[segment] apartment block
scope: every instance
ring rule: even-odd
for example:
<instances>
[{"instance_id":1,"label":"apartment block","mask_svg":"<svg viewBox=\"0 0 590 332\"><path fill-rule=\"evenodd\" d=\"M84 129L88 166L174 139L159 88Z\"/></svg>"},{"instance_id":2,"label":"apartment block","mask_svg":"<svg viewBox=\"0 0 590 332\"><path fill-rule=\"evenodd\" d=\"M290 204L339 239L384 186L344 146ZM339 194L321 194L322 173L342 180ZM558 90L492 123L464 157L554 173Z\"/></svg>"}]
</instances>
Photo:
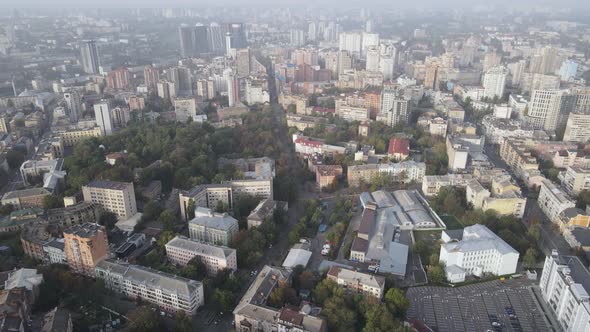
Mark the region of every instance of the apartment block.
<instances>
[{"instance_id":1,"label":"apartment block","mask_svg":"<svg viewBox=\"0 0 590 332\"><path fill-rule=\"evenodd\" d=\"M541 209L552 222L557 223L561 212L568 208L575 207L575 202L564 192L557 187L554 183L546 179L541 182L541 187L538 199L538 203Z\"/></svg>"},{"instance_id":2,"label":"apartment block","mask_svg":"<svg viewBox=\"0 0 590 332\"><path fill-rule=\"evenodd\" d=\"M336 266L332 266L327 273L326 278L334 281L346 289L351 292L357 293L374 297L380 300L383 296L385 285L385 279L384 277L372 274L364 273Z\"/></svg>"},{"instance_id":3,"label":"apartment block","mask_svg":"<svg viewBox=\"0 0 590 332\"><path fill-rule=\"evenodd\" d=\"M551 255L546 257L539 285L543 299L553 312L563 331L568 332L586 331L590 330L590 286L588 282L590 279L590 273L584 264L576 256L565 256L559 255L555 249Z\"/></svg>"},{"instance_id":4,"label":"apartment block","mask_svg":"<svg viewBox=\"0 0 590 332\"><path fill-rule=\"evenodd\" d=\"M585 143L590 140L590 114L578 112L573 112L569 114L563 138L563 141L570 142L580 142Z\"/></svg>"},{"instance_id":5,"label":"apartment block","mask_svg":"<svg viewBox=\"0 0 590 332\"><path fill-rule=\"evenodd\" d=\"M176 236L165 245L166 254L168 258L172 263L186 266L192 259L196 257L206 266L208 274L213 276L223 269L237 270L237 265L236 250L223 246L218 246L194 240L181 236Z\"/></svg>"},{"instance_id":6,"label":"apartment block","mask_svg":"<svg viewBox=\"0 0 590 332\"><path fill-rule=\"evenodd\" d=\"M74 272L90 276L94 276L94 270L98 262L109 257L107 234L106 230L102 225L86 223L74 226L64 231L64 249L69 266Z\"/></svg>"},{"instance_id":7,"label":"apartment block","mask_svg":"<svg viewBox=\"0 0 590 332\"><path fill-rule=\"evenodd\" d=\"M380 175L391 175L396 179L403 183L414 182L422 182L425 175L426 167L425 163L412 161L405 161L400 163L380 164L354 165L348 167L347 172L347 180L350 186L360 186L361 183L371 183L372 179Z\"/></svg>"},{"instance_id":8,"label":"apartment block","mask_svg":"<svg viewBox=\"0 0 590 332\"><path fill-rule=\"evenodd\" d=\"M577 167L567 167L567 169L559 174L559 178L562 186L569 195L577 196L582 190L590 190L590 170Z\"/></svg>"},{"instance_id":9,"label":"apartment block","mask_svg":"<svg viewBox=\"0 0 590 332\"><path fill-rule=\"evenodd\" d=\"M437 195L441 188L451 186L466 187L474 177L473 175L469 174L450 174L446 175L423 176L422 191L425 196L432 196Z\"/></svg>"},{"instance_id":10,"label":"apartment block","mask_svg":"<svg viewBox=\"0 0 590 332\"><path fill-rule=\"evenodd\" d=\"M527 146L525 141L521 139L517 139L505 138L500 146L500 156L516 174L516 176L521 177L528 171L533 170L538 170L539 166L535 157L533 157Z\"/></svg>"},{"instance_id":11,"label":"apartment block","mask_svg":"<svg viewBox=\"0 0 590 332\"><path fill-rule=\"evenodd\" d=\"M226 213L217 213L205 208L197 207L195 210L195 217L189 221L189 234L191 239L213 244L229 246L239 231L238 221Z\"/></svg>"},{"instance_id":12,"label":"apartment block","mask_svg":"<svg viewBox=\"0 0 590 332\"><path fill-rule=\"evenodd\" d=\"M95 180L82 187L84 201L97 203L102 205L106 210L116 214L120 220L125 220L130 218L135 215L137 211L134 188L133 183L128 183L103 180Z\"/></svg>"},{"instance_id":13,"label":"apartment block","mask_svg":"<svg viewBox=\"0 0 590 332\"><path fill-rule=\"evenodd\" d=\"M204 304L204 297L203 284L197 281L184 278L145 267L128 264L110 260L102 260L96 267L96 278L104 280L106 287L131 299L145 301L157 305L162 310L173 313L182 311L191 316L195 314L198 308Z\"/></svg>"},{"instance_id":14,"label":"apartment block","mask_svg":"<svg viewBox=\"0 0 590 332\"><path fill-rule=\"evenodd\" d=\"M98 137L102 136L100 127L96 126L91 128L71 129L66 130L57 132L58 135L63 139L63 143L65 147L70 147L86 139L94 137Z\"/></svg>"}]
</instances>

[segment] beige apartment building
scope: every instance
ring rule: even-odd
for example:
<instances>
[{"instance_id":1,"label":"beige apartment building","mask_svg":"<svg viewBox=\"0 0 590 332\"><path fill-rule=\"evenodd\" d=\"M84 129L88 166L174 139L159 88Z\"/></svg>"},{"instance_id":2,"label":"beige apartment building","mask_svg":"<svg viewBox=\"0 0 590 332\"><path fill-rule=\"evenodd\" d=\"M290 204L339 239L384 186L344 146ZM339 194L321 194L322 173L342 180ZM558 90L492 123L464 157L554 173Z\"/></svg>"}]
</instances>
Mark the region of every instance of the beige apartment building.
<instances>
[{"instance_id":1,"label":"beige apartment building","mask_svg":"<svg viewBox=\"0 0 590 332\"><path fill-rule=\"evenodd\" d=\"M524 140L512 138L505 138L500 147L500 156L513 170L518 177L520 177L526 172L530 170L537 170L539 166L535 157L533 157Z\"/></svg>"},{"instance_id":2,"label":"beige apartment building","mask_svg":"<svg viewBox=\"0 0 590 332\"><path fill-rule=\"evenodd\" d=\"M94 180L87 185L82 187L84 201L97 203L102 205L107 210L117 215L118 219L125 220L130 218L137 213L137 210L133 183L128 183L103 180Z\"/></svg>"},{"instance_id":3,"label":"beige apartment building","mask_svg":"<svg viewBox=\"0 0 590 332\"><path fill-rule=\"evenodd\" d=\"M107 234L105 227L96 224L86 223L80 225L76 225L64 231L64 249L67 261L71 269L76 273L83 274L89 276L94 276L96 264L109 256Z\"/></svg>"}]
</instances>

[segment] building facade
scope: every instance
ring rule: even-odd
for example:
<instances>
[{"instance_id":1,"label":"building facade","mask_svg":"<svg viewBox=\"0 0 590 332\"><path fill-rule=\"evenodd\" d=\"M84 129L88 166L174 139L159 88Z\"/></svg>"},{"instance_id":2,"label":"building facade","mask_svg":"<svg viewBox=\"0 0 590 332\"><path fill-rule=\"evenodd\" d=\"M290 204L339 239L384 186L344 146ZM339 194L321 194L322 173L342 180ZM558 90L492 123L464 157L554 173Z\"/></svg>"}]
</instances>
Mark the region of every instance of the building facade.
<instances>
[{"instance_id":1,"label":"building facade","mask_svg":"<svg viewBox=\"0 0 590 332\"><path fill-rule=\"evenodd\" d=\"M83 195L86 202L90 202L97 203L103 206L105 210L109 211L117 215L120 220L125 220L130 218L135 215L137 211L134 188L133 183L129 183L101 180L95 180L84 186L82 188Z\"/></svg>"},{"instance_id":2,"label":"building facade","mask_svg":"<svg viewBox=\"0 0 590 332\"><path fill-rule=\"evenodd\" d=\"M223 246L217 246L180 236L176 236L165 245L166 253L169 260L175 264L186 266L192 259L196 257L206 266L208 274L214 276L221 270L225 269L229 269L233 271L237 270L237 261L236 250Z\"/></svg>"},{"instance_id":3,"label":"building facade","mask_svg":"<svg viewBox=\"0 0 590 332\"><path fill-rule=\"evenodd\" d=\"M108 258L109 253L107 235L106 229L101 225L87 223L74 226L64 231L64 249L68 264L72 270L76 273L82 274L93 277L96 264L102 260Z\"/></svg>"}]
</instances>

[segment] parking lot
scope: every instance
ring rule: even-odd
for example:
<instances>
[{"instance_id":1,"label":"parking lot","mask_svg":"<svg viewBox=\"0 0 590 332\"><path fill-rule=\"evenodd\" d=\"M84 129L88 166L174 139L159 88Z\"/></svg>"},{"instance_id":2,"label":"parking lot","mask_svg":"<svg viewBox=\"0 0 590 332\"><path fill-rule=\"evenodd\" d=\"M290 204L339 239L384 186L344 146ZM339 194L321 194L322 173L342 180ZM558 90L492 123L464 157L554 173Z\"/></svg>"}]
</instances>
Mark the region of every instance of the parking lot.
<instances>
[{"instance_id":1,"label":"parking lot","mask_svg":"<svg viewBox=\"0 0 590 332\"><path fill-rule=\"evenodd\" d=\"M417 319L436 331L533 331L554 331L532 293L533 282L525 279L516 279L503 281L493 281L453 288L428 286L412 288L408 289L407 296L411 303L407 316L410 319Z\"/></svg>"}]
</instances>

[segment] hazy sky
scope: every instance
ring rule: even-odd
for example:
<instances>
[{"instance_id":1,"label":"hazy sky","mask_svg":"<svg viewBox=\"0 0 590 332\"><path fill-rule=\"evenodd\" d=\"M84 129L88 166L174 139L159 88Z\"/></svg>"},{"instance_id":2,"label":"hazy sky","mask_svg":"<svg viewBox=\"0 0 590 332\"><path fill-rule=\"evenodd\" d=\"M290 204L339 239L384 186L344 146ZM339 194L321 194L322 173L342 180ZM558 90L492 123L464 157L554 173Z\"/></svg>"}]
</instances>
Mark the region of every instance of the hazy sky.
<instances>
[{"instance_id":1,"label":"hazy sky","mask_svg":"<svg viewBox=\"0 0 590 332\"><path fill-rule=\"evenodd\" d=\"M590 7L590 1L586 0L482 0L415 0L411 1L401 0L317 0L193 0L79 0L0 0L0 7L7 8L49 8L54 7L93 8L119 8L142 7L146 8L163 7L195 7L229 5L251 6L256 5L270 5L274 7L293 6L305 6L309 5L327 7L332 5L340 7L346 6L359 7L364 6L368 7L383 6L387 8L404 7L429 6L450 8L455 7L472 7L479 4L502 6L509 5L516 6L528 4L533 5L551 5L555 7Z\"/></svg>"}]
</instances>

